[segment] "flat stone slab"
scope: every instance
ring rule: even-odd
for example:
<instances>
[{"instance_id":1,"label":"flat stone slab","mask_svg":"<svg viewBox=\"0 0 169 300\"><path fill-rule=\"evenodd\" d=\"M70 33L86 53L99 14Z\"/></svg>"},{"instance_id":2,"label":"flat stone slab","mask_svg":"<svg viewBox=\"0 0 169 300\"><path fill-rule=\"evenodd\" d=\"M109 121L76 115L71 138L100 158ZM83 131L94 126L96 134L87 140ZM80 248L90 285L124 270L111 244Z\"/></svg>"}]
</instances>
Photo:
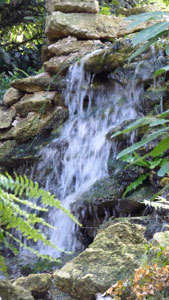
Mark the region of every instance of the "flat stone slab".
<instances>
[{"instance_id":1,"label":"flat stone slab","mask_svg":"<svg viewBox=\"0 0 169 300\"><path fill-rule=\"evenodd\" d=\"M50 13L54 11L59 11L67 13L74 12L80 12L91 13L95 13L99 12L99 6L98 1L94 0L47 0L46 2L46 6L49 13Z\"/></svg>"},{"instance_id":2,"label":"flat stone slab","mask_svg":"<svg viewBox=\"0 0 169 300\"><path fill-rule=\"evenodd\" d=\"M50 59L51 57L56 56L58 57L63 56L67 56L70 54L75 54L77 55L76 59L77 59L79 51L83 53L80 55L85 55L85 53L92 51L101 47L105 47L105 45L99 40L77 40L77 38L75 37L70 36L66 38L64 38L62 39L53 44L50 45L44 50L43 55L43 60L44 62Z\"/></svg>"},{"instance_id":3,"label":"flat stone slab","mask_svg":"<svg viewBox=\"0 0 169 300\"><path fill-rule=\"evenodd\" d=\"M126 33L126 29L127 25L123 18L98 14L73 13L67 14L60 12L54 12L49 16L47 17L46 24L46 33L49 40L53 40L66 37L70 35L74 36L80 39L95 39L108 40L112 38L116 38L119 34L122 35Z\"/></svg>"},{"instance_id":4,"label":"flat stone slab","mask_svg":"<svg viewBox=\"0 0 169 300\"><path fill-rule=\"evenodd\" d=\"M43 72L35 76L30 76L22 79L18 79L14 80L11 84L11 86L19 91L30 93L38 92L46 90L56 90L62 88L64 85L64 83L58 74L57 81L55 77L54 79L47 73Z\"/></svg>"},{"instance_id":5,"label":"flat stone slab","mask_svg":"<svg viewBox=\"0 0 169 300\"><path fill-rule=\"evenodd\" d=\"M22 116L26 116L30 111L38 112L42 113L48 111L50 107L51 109L52 104L52 100L53 100L55 96L55 92L50 92L40 91L42 92L37 92L33 94L26 94L20 101L15 104L14 105L15 108L17 113L18 113Z\"/></svg>"}]
</instances>

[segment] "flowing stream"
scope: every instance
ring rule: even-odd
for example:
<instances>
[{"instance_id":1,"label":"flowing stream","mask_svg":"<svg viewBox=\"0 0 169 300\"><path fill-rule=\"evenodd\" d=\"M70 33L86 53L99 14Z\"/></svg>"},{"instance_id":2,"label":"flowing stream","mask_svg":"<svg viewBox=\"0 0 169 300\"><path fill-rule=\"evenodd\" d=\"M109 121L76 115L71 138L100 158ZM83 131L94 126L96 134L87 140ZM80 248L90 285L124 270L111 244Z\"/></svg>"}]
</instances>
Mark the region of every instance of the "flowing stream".
<instances>
[{"instance_id":1,"label":"flowing stream","mask_svg":"<svg viewBox=\"0 0 169 300\"><path fill-rule=\"evenodd\" d=\"M43 183L45 188L55 194L61 200L64 207L70 208L71 203L75 202L83 192L89 189L98 180L104 177L108 176L107 162L111 151L116 152L116 144L109 141L106 136L111 129L127 120L135 119L138 115L136 108L138 104L139 96L144 86L136 86L135 81L135 73L124 87L117 83L110 85L98 85L94 84L94 77L89 73L84 73L84 62L94 53L84 56L80 63L77 63L70 67L66 78L67 86L63 93L65 99L65 103L68 107L69 113L69 118L63 128L59 138L55 139L41 150L41 160L37 165L32 168L32 177L37 173L39 182ZM83 249L83 245L78 240L76 236L76 225L64 214L60 211L55 209L51 209L47 220L57 227L57 231L51 230L47 232L48 238L60 248L73 251ZM39 253L57 256L60 254L55 249L47 248L39 245ZM139 72L137 68L135 72Z\"/></svg>"}]
</instances>

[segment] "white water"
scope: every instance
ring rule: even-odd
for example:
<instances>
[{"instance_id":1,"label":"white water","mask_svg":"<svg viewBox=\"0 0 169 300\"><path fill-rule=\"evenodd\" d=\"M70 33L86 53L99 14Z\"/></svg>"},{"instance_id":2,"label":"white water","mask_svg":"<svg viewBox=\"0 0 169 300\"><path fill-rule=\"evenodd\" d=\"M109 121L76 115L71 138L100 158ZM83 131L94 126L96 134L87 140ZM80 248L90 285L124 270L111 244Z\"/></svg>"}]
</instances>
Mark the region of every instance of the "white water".
<instances>
[{"instance_id":1,"label":"white water","mask_svg":"<svg viewBox=\"0 0 169 300\"><path fill-rule=\"evenodd\" d=\"M92 84L93 80L91 75L84 72L83 65L90 55L86 55L81 62L74 65L69 69L67 76L67 87L64 92L65 102L69 110L69 119L65 124L60 136L41 150L41 161L32 171L38 178L39 182L43 183L46 189L56 194L58 198L62 201L62 205L67 208L85 191L89 189L96 181L108 175L107 163L112 145L106 136L112 127L115 127L126 120L135 119L137 115L136 107L142 87L136 87L134 77L129 82L124 88L119 84L114 84L112 88L103 85L94 89ZM55 209L51 209L47 220L59 229L56 231L51 230L47 232L48 238L60 248L73 251L82 249L83 245L77 240L76 233L76 226L65 214ZM39 249L40 253L57 256L60 254L55 249L47 248L39 244ZM114 143L114 153L117 146Z\"/></svg>"}]
</instances>

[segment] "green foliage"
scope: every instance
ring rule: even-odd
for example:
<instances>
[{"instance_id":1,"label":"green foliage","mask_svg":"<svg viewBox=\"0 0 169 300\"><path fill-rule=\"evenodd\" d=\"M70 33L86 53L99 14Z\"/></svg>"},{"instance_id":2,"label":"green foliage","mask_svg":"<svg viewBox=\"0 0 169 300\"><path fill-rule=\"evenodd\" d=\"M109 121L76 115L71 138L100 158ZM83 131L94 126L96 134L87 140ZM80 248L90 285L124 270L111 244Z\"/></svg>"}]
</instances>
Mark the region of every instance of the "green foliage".
<instances>
[{"instance_id":1,"label":"green foliage","mask_svg":"<svg viewBox=\"0 0 169 300\"><path fill-rule=\"evenodd\" d=\"M41 60L41 48L45 34L44 36L45 13L45 0L16 0L0 0L0 34L1 38L0 45L0 72L13 71L15 66L26 70L30 66L36 69L40 68Z\"/></svg>"},{"instance_id":2,"label":"green foliage","mask_svg":"<svg viewBox=\"0 0 169 300\"><path fill-rule=\"evenodd\" d=\"M149 26L145 29L142 30L133 37L132 43L134 47L140 44L141 43L145 43L140 47L129 57L129 61L130 61L135 57L145 51L151 45L160 38L165 36L168 35L169 31L169 21L168 23L169 12L163 11L155 11L157 12L144 13L137 15L131 16L125 19L129 20L127 21L132 21L132 22L129 26L130 29L134 27L138 26L144 22L148 22L150 20L156 20L156 24ZM167 66L163 68L157 71L156 70L155 76L157 76L168 70L168 66ZM168 56L169 50L169 45L167 45L166 49L166 53Z\"/></svg>"},{"instance_id":3,"label":"green foliage","mask_svg":"<svg viewBox=\"0 0 169 300\"><path fill-rule=\"evenodd\" d=\"M107 15L111 15L110 6L109 8L106 4L104 7L103 5L100 11L100 14Z\"/></svg>"},{"instance_id":4,"label":"green foliage","mask_svg":"<svg viewBox=\"0 0 169 300\"><path fill-rule=\"evenodd\" d=\"M12 81L19 78L23 77L23 73L18 70L14 70L14 72L10 72L10 70L7 75L5 72L0 73L0 101L2 101L4 95L8 88L9 89L11 85L11 83Z\"/></svg>"},{"instance_id":5,"label":"green foliage","mask_svg":"<svg viewBox=\"0 0 169 300\"><path fill-rule=\"evenodd\" d=\"M169 139L168 134L169 128L167 125L169 121L169 111L167 110L161 114L151 117L144 117L140 119L133 122L123 130L117 132L112 135L112 139L113 138L119 135L127 133L133 130L138 129L143 126L147 126L151 129L151 133L147 136L142 138L140 141L135 143L122 151L117 155L117 159L120 159L130 164L135 164L144 167L149 172L140 176L133 182L129 185L123 195L124 198L127 193L133 189L137 188L137 186L141 184L147 178L149 174L152 169L156 169L158 176L162 177L169 174L169 158L165 156L167 150L169 150ZM145 153L146 152L145 148L148 143L152 141L156 141L159 140L151 151L146 153L144 156L140 156L136 150L143 150L143 148Z\"/></svg>"},{"instance_id":6,"label":"green foliage","mask_svg":"<svg viewBox=\"0 0 169 300\"><path fill-rule=\"evenodd\" d=\"M124 198L127 194L128 193L132 190L135 190L138 186L142 184L145 179L149 176L149 173L144 174L140 175L137 179L128 186L123 194L122 198L123 197Z\"/></svg>"},{"instance_id":7,"label":"green foliage","mask_svg":"<svg viewBox=\"0 0 169 300\"><path fill-rule=\"evenodd\" d=\"M9 48L18 47L23 44L27 47L32 47L33 44L37 45L43 37L45 18L45 11L44 0L23 0L13 1L15 0L3 1L1 0L0 21L1 46L2 46L9 50Z\"/></svg>"},{"instance_id":8,"label":"green foliage","mask_svg":"<svg viewBox=\"0 0 169 300\"><path fill-rule=\"evenodd\" d=\"M16 229L20 233L22 237L26 237L26 239L36 243L37 241L41 241L45 245L50 246L58 250L58 247L48 240L41 230L37 228L37 223L55 230L57 229L42 218L37 216L35 212L47 212L49 207L54 207L61 210L65 213L75 222L80 225L74 216L66 209L62 206L60 201L55 198L51 193L40 188L39 187L38 183L32 181L25 176L16 175L14 180L7 172L6 175L0 174L0 222L1 226L0 231L0 246L4 245L5 248L9 248L15 254L17 253L17 249L12 244L8 242L8 238L15 243L29 250L35 254L39 256L39 252L32 248L27 246L18 238L11 234L11 229ZM4 272L6 271L3 257L1 254L0 259L2 261L1 268ZM40 200L40 205L36 205L33 201L35 198ZM29 212L25 209L29 207L34 212ZM43 259L48 259L48 256L42 255Z\"/></svg>"}]
</instances>

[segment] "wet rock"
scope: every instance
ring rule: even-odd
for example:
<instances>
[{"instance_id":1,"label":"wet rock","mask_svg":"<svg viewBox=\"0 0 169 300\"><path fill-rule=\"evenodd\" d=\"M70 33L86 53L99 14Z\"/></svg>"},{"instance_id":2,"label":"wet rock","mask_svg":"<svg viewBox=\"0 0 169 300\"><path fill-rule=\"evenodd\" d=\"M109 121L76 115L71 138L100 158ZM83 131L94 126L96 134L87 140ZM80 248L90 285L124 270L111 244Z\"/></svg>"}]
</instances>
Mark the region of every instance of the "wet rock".
<instances>
[{"instance_id":1,"label":"wet rock","mask_svg":"<svg viewBox=\"0 0 169 300\"><path fill-rule=\"evenodd\" d=\"M8 281L0 281L0 295L2 299L3 300L34 300L34 299L31 294L29 290L25 290L23 287L19 286L15 286Z\"/></svg>"},{"instance_id":2,"label":"wet rock","mask_svg":"<svg viewBox=\"0 0 169 300\"><path fill-rule=\"evenodd\" d=\"M129 45L124 45L124 43L122 47L122 45L117 48L113 49L113 47L109 47L109 49L102 49L99 51L95 53L86 60L84 64L84 68L86 71L95 73L95 74L103 72L108 72L113 71L117 68L121 67L127 60L131 51L131 46Z\"/></svg>"},{"instance_id":3,"label":"wet rock","mask_svg":"<svg viewBox=\"0 0 169 300\"><path fill-rule=\"evenodd\" d=\"M20 286L27 290L29 290L32 294L33 295L37 297L38 294L39 296L46 293L49 289L52 283L52 278L50 274L45 273L43 274L32 274L26 277L21 277L17 279L14 283L14 286Z\"/></svg>"},{"instance_id":4,"label":"wet rock","mask_svg":"<svg viewBox=\"0 0 169 300\"><path fill-rule=\"evenodd\" d=\"M154 234L153 239L154 242L162 247L169 247L169 231L165 231L161 232L158 232Z\"/></svg>"},{"instance_id":5,"label":"wet rock","mask_svg":"<svg viewBox=\"0 0 169 300\"><path fill-rule=\"evenodd\" d=\"M32 93L36 92L43 91L46 89L49 90L56 90L57 88L61 88L63 85L62 80L63 79L58 76L58 78L53 78L47 73L42 73L35 76L31 76L26 78L14 80L11 84L12 87L20 91L23 91L28 93Z\"/></svg>"},{"instance_id":6,"label":"wet rock","mask_svg":"<svg viewBox=\"0 0 169 300\"><path fill-rule=\"evenodd\" d=\"M140 105L141 111L145 114L147 114L151 112L153 114L157 114L162 113L160 112L167 109L167 108L169 93L167 89L163 89L158 88L160 89L149 89L145 91L142 92L140 96Z\"/></svg>"},{"instance_id":7,"label":"wet rock","mask_svg":"<svg viewBox=\"0 0 169 300\"><path fill-rule=\"evenodd\" d=\"M16 112L14 109L12 109L0 108L0 129L5 129L10 127L13 120L15 116Z\"/></svg>"},{"instance_id":8,"label":"wet rock","mask_svg":"<svg viewBox=\"0 0 169 300\"><path fill-rule=\"evenodd\" d=\"M162 68L166 63L165 57L161 51L157 52L158 53L153 53L150 50L143 54L141 60L137 58L138 61L127 64L125 64L121 69L121 67L117 69L109 75L109 79L113 81L114 82L118 82L124 86L124 85L128 85L134 83L134 88L139 87L139 85L144 84L146 90L149 88L153 87L154 81L154 76L153 78L154 73L157 69Z\"/></svg>"},{"instance_id":9,"label":"wet rock","mask_svg":"<svg viewBox=\"0 0 169 300\"><path fill-rule=\"evenodd\" d=\"M46 3L47 9L49 13L53 12L54 11L60 11L65 13L76 12L95 13L97 13L99 10L99 6L98 1L94 0L80 0L82 1L76 0L47 0Z\"/></svg>"},{"instance_id":10,"label":"wet rock","mask_svg":"<svg viewBox=\"0 0 169 300\"><path fill-rule=\"evenodd\" d=\"M39 112L43 113L47 111L51 108L52 104L53 101L55 96L55 92L47 92L41 91L43 92L37 92L33 94L27 94L18 102L14 105L16 112L20 114L20 116L24 117L25 116L30 112Z\"/></svg>"},{"instance_id":11,"label":"wet rock","mask_svg":"<svg viewBox=\"0 0 169 300\"><path fill-rule=\"evenodd\" d=\"M69 36L69 35L74 36L80 39L94 39L109 40L110 38L114 38L122 34L127 32L126 28L127 24L122 18L103 15L98 14L92 15L94 14L75 13L65 14L61 12L55 12L47 17L46 28L46 32L48 39L52 41L52 40ZM121 34L120 33L121 30Z\"/></svg>"},{"instance_id":12,"label":"wet rock","mask_svg":"<svg viewBox=\"0 0 169 300\"><path fill-rule=\"evenodd\" d=\"M8 140L4 142L0 142L0 160L2 160L12 152L16 145L16 141L12 140Z\"/></svg>"},{"instance_id":13,"label":"wet rock","mask_svg":"<svg viewBox=\"0 0 169 300\"><path fill-rule=\"evenodd\" d=\"M51 75L59 73L60 74L64 76L69 66L77 61L77 59L79 60L87 54L97 49L99 49L100 46L105 47L102 43L89 41L77 41L74 43L74 47L69 47L68 50L65 42L64 44L62 41L57 43L59 47L57 49L56 43L54 48L53 46L52 51L57 53L57 56L52 57L49 61L44 62L44 67L45 71L50 73ZM63 49L67 49L67 51L61 50L63 51L59 51L60 45L62 45ZM63 52L63 55L58 55L59 52ZM71 51L72 48L72 53L68 53L69 52ZM50 56L50 54L52 52L48 52ZM66 56L66 51L68 54Z\"/></svg>"},{"instance_id":14,"label":"wet rock","mask_svg":"<svg viewBox=\"0 0 169 300\"><path fill-rule=\"evenodd\" d=\"M44 49L43 54L43 61L45 61L49 59L53 56L58 56L56 57L62 56L66 56L70 54L76 53L78 58L79 54L79 50L80 52L82 48L82 52L81 55L85 54L101 47L105 47L105 45L99 40L89 40L85 41L81 40L77 40L77 38L70 36L69 37L62 39L55 43L50 45Z\"/></svg>"},{"instance_id":15,"label":"wet rock","mask_svg":"<svg viewBox=\"0 0 169 300\"><path fill-rule=\"evenodd\" d=\"M89 245L93 240L96 234L98 227L110 217L114 216L115 217L140 216L142 215L145 209L145 205L143 203L144 199L150 200L154 194L155 190L148 186L143 187L132 193L127 198L122 198L122 196L126 186L127 186L138 177L141 170L138 169L134 171L128 169L128 174L124 170L114 174L114 176L110 176L109 178L103 179L94 184L90 191L85 193L79 198L77 202L72 204L72 208L71 209L78 218L80 222L84 225L79 231L79 238L83 243L85 247Z\"/></svg>"},{"instance_id":16,"label":"wet rock","mask_svg":"<svg viewBox=\"0 0 169 300\"><path fill-rule=\"evenodd\" d=\"M131 275L135 268L137 268L142 255L145 251L144 246L145 241L144 236L144 229L141 225L130 224L127 222L119 222L121 223L109 225L105 230L99 231L93 243L87 249L74 259L68 263L60 270L54 273L54 280L56 287L65 292L69 292L72 297L83 300L92 300L96 293L103 292L118 280L122 280L127 278Z\"/></svg>"},{"instance_id":17,"label":"wet rock","mask_svg":"<svg viewBox=\"0 0 169 300\"><path fill-rule=\"evenodd\" d=\"M15 103L19 100L20 100L23 95L23 93L19 91L18 90L11 87L11 88L8 89L4 96L3 101L5 105L9 106Z\"/></svg>"}]
</instances>

